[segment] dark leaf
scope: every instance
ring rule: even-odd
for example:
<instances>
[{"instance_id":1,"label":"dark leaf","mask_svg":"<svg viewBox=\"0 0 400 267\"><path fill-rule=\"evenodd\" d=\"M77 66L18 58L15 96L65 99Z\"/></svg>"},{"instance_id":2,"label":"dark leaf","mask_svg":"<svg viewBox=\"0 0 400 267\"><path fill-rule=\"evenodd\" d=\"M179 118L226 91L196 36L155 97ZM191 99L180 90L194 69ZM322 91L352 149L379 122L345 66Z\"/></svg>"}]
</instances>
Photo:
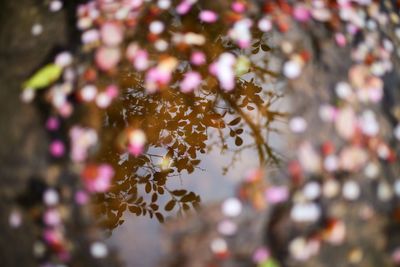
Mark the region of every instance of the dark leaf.
<instances>
[{"instance_id":1,"label":"dark leaf","mask_svg":"<svg viewBox=\"0 0 400 267\"><path fill-rule=\"evenodd\" d=\"M149 182L147 182L145 188L146 193L150 193L150 192L152 188L151 183Z\"/></svg>"},{"instance_id":2,"label":"dark leaf","mask_svg":"<svg viewBox=\"0 0 400 267\"><path fill-rule=\"evenodd\" d=\"M229 121L229 125L233 126L238 124L241 120L241 117L239 117L235 119L230 122Z\"/></svg>"},{"instance_id":3,"label":"dark leaf","mask_svg":"<svg viewBox=\"0 0 400 267\"><path fill-rule=\"evenodd\" d=\"M157 181L163 180L167 177L168 173L166 172L155 172L154 175L154 179Z\"/></svg>"},{"instance_id":4,"label":"dark leaf","mask_svg":"<svg viewBox=\"0 0 400 267\"><path fill-rule=\"evenodd\" d=\"M237 135L238 134L242 134L243 133L243 129L241 128L239 129L238 129L235 131Z\"/></svg>"},{"instance_id":5,"label":"dark leaf","mask_svg":"<svg viewBox=\"0 0 400 267\"><path fill-rule=\"evenodd\" d=\"M139 197L135 202L137 204L144 202L143 201L143 197Z\"/></svg>"},{"instance_id":6,"label":"dark leaf","mask_svg":"<svg viewBox=\"0 0 400 267\"><path fill-rule=\"evenodd\" d=\"M158 210L159 206L156 204L154 203L150 205L150 208L153 210Z\"/></svg>"},{"instance_id":7,"label":"dark leaf","mask_svg":"<svg viewBox=\"0 0 400 267\"><path fill-rule=\"evenodd\" d=\"M175 190L171 192L173 193L172 194L176 196L182 196L186 194L187 190Z\"/></svg>"},{"instance_id":8,"label":"dark leaf","mask_svg":"<svg viewBox=\"0 0 400 267\"><path fill-rule=\"evenodd\" d=\"M187 170L189 174L193 172L194 171L194 167L192 165L188 165L187 168Z\"/></svg>"},{"instance_id":9,"label":"dark leaf","mask_svg":"<svg viewBox=\"0 0 400 267\"><path fill-rule=\"evenodd\" d=\"M166 204L164 208L166 211L170 211L171 210L175 207L176 203L177 202L173 199L171 200Z\"/></svg>"},{"instance_id":10,"label":"dark leaf","mask_svg":"<svg viewBox=\"0 0 400 267\"><path fill-rule=\"evenodd\" d=\"M155 202L156 202L158 198L158 197L157 193L153 193L152 196L152 200L150 201Z\"/></svg>"},{"instance_id":11,"label":"dark leaf","mask_svg":"<svg viewBox=\"0 0 400 267\"><path fill-rule=\"evenodd\" d=\"M140 215L141 213L141 208L136 206L129 206L128 208L130 212L137 214L135 215Z\"/></svg>"},{"instance_id":12,"label":"dark leaf","mask_svg":"<svg viewBox=\"0 0 400 267\"><path fill-rule=\"evenodd\" d=\"M157 192L158 190L158 193L162 195L163 193L164 195L164 191L163 187L158 187Z\"/></svg>"},{"instance_id":13,"label":"dark leaf","mask_svg":"<svg viewBox=\"0 0 400 267\"><path fill-rule=\"evenodd\" d=\"M238 147L239 146L243 144L243 141L241 137L240 139L239 135L237 138L236 136L235 143Z\"/></svg>"},{"instance_id":14,"label":"dark leaf","mask_svg":"<svg viewBox=\"0 0 400 267\"><path fill-rule=\"evenodd\" d=\"M200 162L200 160L193 160L190 162L194 165L198 165Z\"/></svg>"},{"instance_id":15,"label":"dark leaf","mask_svg":"<svg viewBox=\"0 0 400 267\"><path fill-rule=\"evenodd\" d=\"M163 223L164 222L164 218L162 214L158 212L156 212L155 215L157 219L160 223Z\"/></svg>"},{"instance_id":16,"label":"dark leaf","mask_svg":"<svg viewBox=\"0 0 400 267\"><path fill-rule=\"evenodd\" d=\"M190 202L195 200L196 195L192 192L190 192L190 193L184 196L180 199L180 201L185 202Z\"/></svg>"},{"instance_id":17,"label":"dark leaf","mask_svg":"<svg viewBox=\"0 0 400 267\"><path fill-rule=\"evenodd\" d=\"M272 50L271 49L268 45L264 44L262 44L261 47L262 50L267 52L268 51Z\"/></svg>"}]
</instances>

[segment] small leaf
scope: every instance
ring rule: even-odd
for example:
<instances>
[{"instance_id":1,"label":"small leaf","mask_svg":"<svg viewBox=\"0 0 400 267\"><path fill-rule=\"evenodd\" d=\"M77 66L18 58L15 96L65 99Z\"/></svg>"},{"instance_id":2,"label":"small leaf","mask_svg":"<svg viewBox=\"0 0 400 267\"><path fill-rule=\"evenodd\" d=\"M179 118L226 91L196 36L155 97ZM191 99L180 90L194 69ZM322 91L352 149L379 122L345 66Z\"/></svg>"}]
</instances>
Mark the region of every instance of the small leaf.
<instances>
[{"instance_id":1,"label":"small leaf","mask_svg":"<svg viewBox=\"0 0 400 267\"><path fill-rule=\"evenodd\" d=\"M158 198L158 197L157 193L153 193L152 196L152 200L150 201L155 202L156 202Z\"/></svg>"},{"instance_id":2,"label":"small leaf","mask_svg":"<svg viewBox=\"0 0 400 267\"><path fill-rule=\"evenodd\" d=\"M164 208L166 211L170 211L171 210L175 207L176 203L177 202L173 199L171 200L166 204Z\"/></svg>"},{"instance_id":3,"label":"small leaf","mask_svg":"<svg viewBox=\"0 0 400 267\"><path fill-rule=\"evenodd\" d=\"M164 195L164 191L163 187L158 187L157 192L158 190L158 193L162 195L163 193Z\"/></svg>"},{"instance_id":4,"label":"small leaf","mask_svg":"<svg viewBox=\"0 0 400 267\"><path fill-rule=\"evenodd\" d=\"M268 258L267 260L257 265L259 266L256 267L280 267L280 266L277 261L272 258Z\"/></svg>"},{"instance_id":5,"label":"small leaf","mask_svg":"<svg viewBox=\"0 0 400 267\"><path fill-rule=\"evenodd\" d=\"M139 210L137 209L141 209L135 206L130 206L128 207L129 211L130 211L134 213L135 213Z\"/></svg>"},{"instance_id":6,"label":"small leaf","mask_svg":"<svg viewBox=\"0 0 400 267\"><path fill-rule=\"evenodd\" d=\"M129 206L128 208L130 212L134 213L139 216L140 215L142 210L141 209L140 207L134 206Z\"/></svg>"},{"instance_id":7,"label":"small leaf","mask_svg":"<svg viewBox=\"0 0 400 267\"><path fill-rule=\"evenodd\" d=\"M191 161L192 165L196 165L195 166L199 164L200 162L200 160L193 160Z\"/></svg>"},{"instance_id":8,"label":"small leaf","mask_svg":"<svg viewBox=\"0 0 400 267\"><path fill-rule=\"evenodd\" d=\"M58 65L54 64L48 64L39 70L30 78L23 84L24 89L25 88L36 89L40 89L44 88L48 86L57 80L60 76L62 72L62 68Z\"/></svg>"},{"instance_id":9,"label":"small leaf","mask_svg":"<svg viewBox=\"0 0 400 267\"><path fill-rule=\"evenodd\" d=\"M194 171L194 167L192 165L188 165L187 167L187 171L189 174L193 172Z\"/></svg>"},{"instance_id":10,"label":"small leaf","mask_svg":"<svg viewBox=\"0 0 400 267\"><path fill-rule=\"evenodd\" d=\"M268 45L264 44L262 44L261 47L262 50L266 52L271 50L271 49Z\"/></svg>"},{"instance_id":11,"label":"small leaf","mask_svg":"<svg viewBox=\"0 0 400 267\"><path fill-rule=\"evenodd\" d=\"M254 110L255 108L251 106L247 106L247 109L250 111Z\"/></svg>"},{"instance_id":12,"label":"small leaf","mask_svg":"<svg viewBox=\"0 0 400 267\"><path fill-rule=\"evenodd\" d=\"M154 203L150 205L150 208L155 211L158 210L159 206L156 204Z\"/></svg>"},{"instance_id":13,"label":"small leaf","mask_svg":"<svg viewBox=\"0 0 400 267\"><path fill-rule=\"evenodd\" d=\"M236 137L235 142L236 145L239 146L243 144L243 142L242 138L238 137Z\"/></svg>"},{"instance_id":14,"label":"small leaf","mask_svg":"<svg viewBox=\"0 0 400 267\"><path fill-rule=\"evenodd\" d=\"M195 200L196 195L192 192L190 192L190 193L184 196L180 199L180 201L185 202L190 202Z\"/></svg>"},{"instance_id":15,"label":"small leaf","mask_svg":"<svg viewBox=\"0 0 400 267\"><path fill-rule=\"evenodd\" d=\"M164 218L162 214L158 212L156 212L155 215L157 219L160 223L163 223L164 222Z\"/></svg>"},{"instance_id":16,"label":"small leaf","mask_svg":"<svg viewBox=\"0 0 400 267\"><path fill-rule=\"evenodd\" d=\"M238 124L241 120L241 117L239 117L235 119L230 122L229 121L229 125L233 126Z\"/></svg>"},{"instance_id":17,"label":"small leaf","mask_svg":"<svg viewBox=\"0 0 400 267\"><path fill-rule=\"evenodd\" d=\"M235 131L237 135L238 134L242 134L243 133L243 129L241 128L239 129L238 129Z\"/></svg>"},{"instance_id":18,"label":"small leaf","mask_svg":"<svg viewBox=\"0 0 400 267\"><path fill-rule=\"evenodd\" d=\"M195 210L199 210L200 209L200 205L199 202L193 202L192 205Z\"/></svg>"},{"instance_id":19,"label":"small leaf","mask_svg":"<svg viewBox=\"0 0 400 267\"><path fill-rule=\"evenodd\" d=\"M139 197L135 202L135 204L138 204L143 202L143 197Z\"/></svg>"},{"instance_id":20,"label":"small leaf","mask_svg":"<svg viewBox=\"0 0 400 267\"><path fill-rule=\"evenodd\" d=\"M176 196L182 196L186 194L187 190L175 190L171 192L173 193L172 194Z\"/></svg>"},{"instance_id":21,"label":"small leaf","mask_svg":"<svg viewBox=\"0 0 400 267\"><path fill-rule=\"evenodd\" d=\"M145 191L146 193L150 193L150 192L152 188L151 183L149 182L147 182L145 187Z\"/></svg>"}]
</instances>

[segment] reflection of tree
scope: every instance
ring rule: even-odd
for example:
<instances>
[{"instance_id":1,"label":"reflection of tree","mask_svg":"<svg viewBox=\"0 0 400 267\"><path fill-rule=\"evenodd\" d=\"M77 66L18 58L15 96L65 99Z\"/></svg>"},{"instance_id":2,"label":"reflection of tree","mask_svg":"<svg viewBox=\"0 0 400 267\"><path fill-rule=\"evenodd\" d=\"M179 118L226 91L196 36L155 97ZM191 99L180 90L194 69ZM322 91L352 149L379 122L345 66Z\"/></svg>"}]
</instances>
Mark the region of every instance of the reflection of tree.
<instances>
[{"instance_id":1,"label":"reflection of tree","mask_svg":"<svg viewBox=\"0 0 400 267\"><path fill-rule=\"evenodd\" d=\"M173 82L157 94L145 94L143 74L134 72L127 65L125 70L111 76L113 81L118 81L121 89L121 97L103 114L96 113L99 118L104 118L105 126L101 132L100 146L97 156L97 161L108 162L113 165L116 172L113 186L109 192L97 195L94 201L97 213L104 215L101 219L104 226L111 229L122 223L121 216L126 209L138 215L155 216L159 221L163 221L162 208L166 211L176 210L181 214L185 211L198 206L201 197L186 190L171 190L166 184L169 177L180 176L182 172L192 173L200 164L200 155L218 147L222 153L228 150L233 152L232 164L237 160L237 156L245 149L256 149L260 163L277 162L278 158L267 142L268 134L272 130L271 122L285 115L271 110L271 106L280 96L272 91L263 89L261 85L266 82L266 77L273 74L265 68L267 61L265 56L258 57L261 65L252 62L249 70L253 78L237 78L235 90L228 93L221 90L215 77L209 75L208 65L194 67L187 63L191 51L190 47L174 47L163 53L175 56L179 61L178 70L174 72ZM203 33L207 40L206 45L201 47L209 62L214 61L219 54L226 51L237 55L245 53L219 34L226 31L227 25L220 24L207 28L202 24L196 22L196 16L188 14L182 21L168 24L170 28L166 34L171 34L180 30ZM127 129L141 128L147 134L147 150L142 156L134 157L124 153L122 143ZM191 94L181 93L178 88L184 73L194 68L201 74L204 80L200 89ZM263 51L268 51L269 47L265 44L261 32L254 32L253 54ZM159 195L166 195L169 199L166 205L160 209ZM158 52L150 50L156 60ZM228 145L233 142L234 146Z\"/></svg>"},{"instance_id":2,"label":"reflection of tree","mask_svg":"<svg viewBox=\"0 0 400 267\"><path fill-rule=\"evenodd\" d=\"M147 95L140 86L140 81L130 77L123 81L128 88L121 100L108 110L106 115L108 127L103 132L101 143L102 149L99 153L99 160L109 162L114 165L116 172L114 185L109 193L98 195L96 201L99 211L107 215L107 219L102 222L111 229L117 226L123 213L127 209L138 215L155 215L159 220L163 220L158 203L159 195L168 195L170 199L164 209L169 211L175 208L182 212L198 205L200 201L200 197L193 193L185 190L171 190L166 186L166 182L169 177L179 175L185 170L190 174L200 163L199 155L206 152L212 129L218 134L218 144L214 139L213 146L219 145L221 152L228 149L232 150L235 155L245 149L257 149L260 163L264 164L271 161L277 161L277 157L267 142L267 134L270 123L285 114L270 111L270 106L278 96L270 92L263 92L262 88L251 81L240 80L234 93L230 94L222 92L215 86L209 86L209 82L198 93L191 95L186 95L174 89L166 90L159 94L153 95ZM123 153L118 150L118 144L121 134L121 130L129 127L137 127L143 129L147 135L149 148L165 148L165 154L155 154L150 151L139 157L128 156L124 162ZM143 185L146 194L151 195L151 200L146 202L140 190ZM172 162L166 166L162 166L156 162L162 160ZM243 136L253 141L243 145ZM228 145L228 139L234 140L235 148Z\"/></svg>"}]
</instances>

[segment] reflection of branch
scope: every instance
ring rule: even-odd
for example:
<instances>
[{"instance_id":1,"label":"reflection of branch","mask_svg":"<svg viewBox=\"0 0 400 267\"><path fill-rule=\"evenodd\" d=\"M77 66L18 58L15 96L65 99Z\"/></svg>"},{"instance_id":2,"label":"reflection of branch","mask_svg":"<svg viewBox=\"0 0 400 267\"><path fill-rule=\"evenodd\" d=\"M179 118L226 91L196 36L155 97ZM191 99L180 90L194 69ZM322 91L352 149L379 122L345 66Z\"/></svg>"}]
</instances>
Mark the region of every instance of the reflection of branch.
<instances>
[{"instance_id":1,"label":"reflection of branch","mask_svg":"<svg viewBox=\"0 0 400 267\"><path fill-rule=\"evenodd\" d=\"M162 157L164 156L158 155L147 153L145 154L152 157L164 158Z\"/></svg>"},{"instance_id":2,"label":"reflection of branch","mask_svg":"<svg viewBox=\"0 0 400 267\"><path fill-rule=\"evenodd\" d=\"M239 107L238 107L237 103L233 101L230 95L224 92L219 93L227 103L242 117L250 128L255 138L258 153L260 162L261 165L265 162L265 158L262 147L263 147L264 145L267 150L268 155L272 158L273 158L272 150L265 143L265 141L261 135L260 130L253 122L247 114L243 112L243 110Z\"/></svg>"},{"instance_id":3,"label":"reflection of branch","mask_svg":"<svg viewBox=\"0 0 400 267\"><path fill-rule=\"evenodd\" d=\"M194 168L204 172L205 171L207 170L198 166L195 166Z\"/></svg>"},{"instance_id":4,"label":"reflection of branch","mask_svg":"<svg viewBox=\"0 0 400 267\"><path fill-rule=\"evenodd\" d=\"M247 145L242 146L238 149L233 150L231 149L227 149L232 152L233 152L233 155L231 160L229 164L227 165L226 166L226 170L229 166L233 166L240 155L242 151L246 150L247 149L252 148L256 145L254 144L249 144Z\"/></svg>"}]
</instances>

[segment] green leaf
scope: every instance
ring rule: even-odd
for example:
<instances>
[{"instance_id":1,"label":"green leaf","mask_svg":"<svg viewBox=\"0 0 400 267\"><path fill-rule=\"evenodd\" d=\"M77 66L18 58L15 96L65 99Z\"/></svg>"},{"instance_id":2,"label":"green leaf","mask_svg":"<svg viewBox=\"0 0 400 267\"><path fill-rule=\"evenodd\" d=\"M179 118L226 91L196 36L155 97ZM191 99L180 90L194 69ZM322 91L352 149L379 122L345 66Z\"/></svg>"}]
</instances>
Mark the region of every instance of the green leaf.
<instances>
[{"instance_id":1,"label":"green leaf","mask_svg":"<svg viewBox=\"0 0 400 267\"><path fill-rule=\"evenodd\" d=\"M259 266L256 267L280 267L279 263L274 259L272 258L270 258L265 261L257 265Z\"/></svg>"},{"instance_id":2,"label":"green leaf","mask_svg":"<svg viewBox=\"0 0 400 267\"><path fill-rule=\"evenodd\" d=\"M26 88L35 89L35 90L44 88L50 85L56 81L60 76L62 72L62 68L58 65L54 64L48 64L39 70L30 78L23 84L24 88Z\"/></svg>"},{"instance_id":3,"label":"green leaf","mask_svg":"<svg viewBox=\"0 0 400 267\"><path fill-rule=\"evenodd\" d=\"M235 72L237 76L241 76L242 75L249 72L250 65L250 61L247 57L243 56L239 56L236 63L235 68Z\"/></svg>"}]
</instances>

